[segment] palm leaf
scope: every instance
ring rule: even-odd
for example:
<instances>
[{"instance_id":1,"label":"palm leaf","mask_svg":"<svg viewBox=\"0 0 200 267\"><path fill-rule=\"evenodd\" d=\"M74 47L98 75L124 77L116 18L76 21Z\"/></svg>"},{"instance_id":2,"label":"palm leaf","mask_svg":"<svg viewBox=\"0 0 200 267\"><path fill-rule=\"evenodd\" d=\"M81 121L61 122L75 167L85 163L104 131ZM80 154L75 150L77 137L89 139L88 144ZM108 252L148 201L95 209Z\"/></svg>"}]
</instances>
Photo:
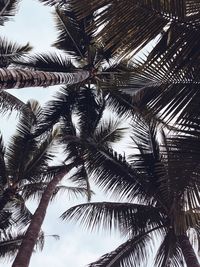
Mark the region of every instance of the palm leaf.
<instances>
[{"instance_id":1,"label":"palm leaf","mask_svg":"<svg viewBox=\"0 0 200 267\"><path fill-rule=\"evenodd\" d=\"M71 3L79 18L82 19L88 15L95 14L95 17L93 22L89 29L98 31L96 38L97 42L104 43L105 49L106 50L111 48L113 52L120 52L124 55L131 53L135 53L151 41L157 36L162 33L166 25L171 21L174 22L169 25L172 26L181 26L185 31L189 28L193 30L198 29L199 25L199 18L197 14L200 8L198 1L194 3L186 1L178 0L172 2L168 0L162 1L160 0L156 2L152 1L137 1L139 0L132 1L128 1L125 3L120 2L103 0L98 3L94 0L89 2L86 0L80 3L78 0L71 0L70 3Z\"/></svg>"},{"instance_id":2,"label":"palm leaf","mask_svg":"<svg viewBox=\"0 0 200 267\"><path fill-rule=\"evenodd\" d=\"M62 214L62 219L67 220L75 220L81 224L84 228L91 230L97 229L98 230L106 230L110 231L112 230L119 229L121 233L129 237L138 235L147 231L155 227L162 228L166 222L160 210L151 206L147 206L138 204L127 203L105 202L96 202L92 203L82 204L71 208Z\"/></svg>"},{"instance_id":3,"label":"palm leaf","mask_svg":"<svg viewBox=\"0 0 200 267\"><path fill-rule=\"evenodd\" d=\"M89 47L90 41L89 37L84 29L84 23L80 22L78 22L73 12L72 11L59 9L57 8L54 15L56 21L56 25L59 34L57 40L54 44L55 48L61 49L65 51L79 59L84 59L86 55L87 49Z\"/></svg>"},{"instance_id":4,"label":"palm leaf","mask_svg":"<svg viewBox=\"0 0 200 267\"><path fill-rule=\"evenodd\" d=\"M142 234L138 236L127 241L121 245L115 250L102 256L99 260L88 265L88 267L127 267L132 266L134 267L139 266L143 266L143 264L147 264L148 259L149 255L149 250L148 252L147 247L152 245L151 240L149 236L144 234Z\"/></svg>"},{"instance_id":5,"label":"palm leaf","mask_svg":"<svg viewBox=\"0 0 200 267\"><path fill-rule=\"evenodd\" d=\"M45 71L50 72L71 72L75 70L75 68L72 63L70 59L70 58L54 53L51 53L47 54L39 54L28 56L22 60L20 60L16 61L16 64L19 65L26 67L32 68L35 70Z\"/></svg>"},{"instance_id":6,"label":"palm leaf","mask_svg":"<svg viewBox=\"0 0 200 267\"><path fill-rule=\"evenodd\" d=\"M18 0L3 0L2 2L1 0L0 7L0 25L4 25L4 23L8 20L9 20L10 17L15 15L16 13L19 2Z\"/></svg>"},{"instance_id":7,"label":"palm leaf","mask_svg":"<svg viewBox=\"0 0 200 267\"><path fill-rule=\"evenodd\" d=\"M47 182L35 182L37 183L32 183L24 185L20 190L22 190L22 195L25 200L32 199L37 199L37 200L41 198L48 184ZM87 194L87 190L85 188L68 186L60 185L58 185L55 190L52 196L52 200L54 200L60 194L66 194L66 196L70 199L73 197L83 197Z\"/></svg>"},{"instance_id":8,"label":"palm leaf","mask_svg":"<svg viewBox=\"0 0 200 267\"><path fill-rule=\"evenodd\" d=\"M32 48L28 42L26 45L22 46L23 45L18 45L17 43L9 42L4 38L0 38L0 66L3 67L8 67L12 62L17 60L28 53Z\"/></svg>"},{"instance_id":9,"label":"palm leaf","mask_svg":"<svg viewBox=\"0 0 200 267\"><path fill-rule=\"evenodd\" d=\"M158 250L155 260L155 265L161 267L170 266L175 267L184 266L183 256L179 245L177 241L177 239L173 232L174 231L169 231L165 236Z\"/></svg>"},{"instance_id":10,"label":"palm leaf","mask_svg":"<svg viewBox=\"0 0 200 267\"><path fill-rule=\"evenodd\" d=\"M115 120L112 119L108 120L101 120L101 122L98 126L94 134L94 139L96 143L101 145L103 146L110 147L111 149L111 145L118 142L122 140L123 136L124 136L127 129L127 127L120 127L120 122L119 120Z\"/></svg>"}]
</instances>

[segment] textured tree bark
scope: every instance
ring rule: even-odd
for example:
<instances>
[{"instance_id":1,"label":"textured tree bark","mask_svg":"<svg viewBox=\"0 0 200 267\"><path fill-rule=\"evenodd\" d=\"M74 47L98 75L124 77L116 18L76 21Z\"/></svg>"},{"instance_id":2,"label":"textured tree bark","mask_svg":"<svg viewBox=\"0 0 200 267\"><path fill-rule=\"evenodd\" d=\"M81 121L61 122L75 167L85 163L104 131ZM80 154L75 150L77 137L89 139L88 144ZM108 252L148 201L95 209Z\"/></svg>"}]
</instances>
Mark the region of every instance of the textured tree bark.
<instances>
[{"instance_id":1,"label":"textured tree bark","mask_svg":"<svg viewBox=\"0 0 200 267\"><path fill-rule=\"evenodd\" d=\"M187 267L200 267L200 265L198 261L197 257L191 244L187 235L186 234L178 237L178 240L180 244L182 251Z\"/></svg>"},{"instance_id":2,"label":"textured tree bark","mask_svg":"<svg viewBox=\"0 0 200 267\"><path fill-rule=\"evenodd\" d=\"M46 214L46 211L52 195L57 185L61 180L63 177L67 172L59 174L58 175L54 177L48 185L44 193L43 194L38 207L35 212L33 216L24 238L22 242L17 255L12 265L12 267L28 267L33 250L36 242L43 222Z\"/></svg>"},{"instance_id":3,"label":"textured tree bark","mask_svg":"<svg viewBox=\"0 0 200 267\"><path fill-rule=\"evenodd\" d=\"M81 82L85 80L90 76L90 72L88 71L78 71L73 73L51 72L39 71L35 71L24 69L12 69L0 68L0 89L17 89L27 87L44 87L56 85L61 84L75 84Z\"/></svg>"}]
</instances>

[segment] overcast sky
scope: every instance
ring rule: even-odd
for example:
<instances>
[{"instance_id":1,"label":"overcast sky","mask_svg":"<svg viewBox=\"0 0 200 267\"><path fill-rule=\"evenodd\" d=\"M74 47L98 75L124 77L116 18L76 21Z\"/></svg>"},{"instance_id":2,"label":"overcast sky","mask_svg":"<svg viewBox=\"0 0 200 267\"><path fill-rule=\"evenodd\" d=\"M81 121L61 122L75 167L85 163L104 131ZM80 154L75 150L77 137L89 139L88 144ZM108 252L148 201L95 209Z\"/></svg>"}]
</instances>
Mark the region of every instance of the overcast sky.
<instances>
[{"instance_id":1,"label":"overcast sky","mask_svg":"<svg viewBox=\"0 0 200 267\"><path fill-rule=\"evenodd\" d=\"M110 235L107 233L100 233L98 234L85 232L79 225L75 226L74 223L69 223L63 222L59 219L59 215L69 207L76 203L74 201L70 202L67 197L64 197L49 207L47 216L44 223L43 228L46 235L57 234L60 236L60 240L56 242L53 238L47 237L45 246L42 252L35 253L32 257L30 267L38 267L42 266L55 267L82 267L95 260L104 253L108 252L116 247L121 243L117 232ZM51 13L52 9L46 6L44 6L35 0L21 0L19 11L11 22L7 22L5 26L1 28L1 37L7 37L9 40L24 44L28 42L35 47L34 52L45 52L54 50L49 46L56 40L56 35L53 18ZM8 90L18 97L25 101L31 98L37 98L42 104L51 98L53 94L58 87L53 87L49 88L37 88L14 90ZM10 125L14 123L8 120L8 123L1 123L1 128L4 127L4 132L7 136L12 133L12 128ZM12 263L1 261L0 266L5 267L10 267ZM93 200L98 200L102 197L97 195ZM79 201L84 201L84 199Z\"/></svg>"}]
</instances>

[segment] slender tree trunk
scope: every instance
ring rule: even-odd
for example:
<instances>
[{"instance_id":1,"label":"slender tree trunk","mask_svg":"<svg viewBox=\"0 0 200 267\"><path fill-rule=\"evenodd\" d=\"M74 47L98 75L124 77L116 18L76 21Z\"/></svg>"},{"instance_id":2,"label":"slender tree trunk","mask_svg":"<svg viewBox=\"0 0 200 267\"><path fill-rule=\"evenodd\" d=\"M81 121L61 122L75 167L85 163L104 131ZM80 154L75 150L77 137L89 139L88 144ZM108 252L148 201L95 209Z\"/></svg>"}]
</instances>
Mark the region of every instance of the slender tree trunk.
<instances>
[{"instance_id":1,"label":"slender tree trunk","mask_svg":"<svg viewBox=\"0 0 200 267\"><path fill-rule=\"evenodd\" d=\"M63 177L67 172L65 171L65 172L57 175L51 180L43 194L38 207L35 212L33 216L24 238L22 242L17 255L12 265L12 267L28 267L33 250L36 242L43 222L45 217L47 208L53 193L57 185L61 180Z\"/></svg>"},{"instance_id":2,"label":"slender tree trunk","mask_svg":"<svg viewBox=\"0 0 200 267\"><path fill-rule=\"evenodd\" d=\"M187 267L200 267L200 265L198 261L197 257L191 244L187 235L186 234L178 237L178 238L182 251Z\"/></svg>"},{"instance_id":3,"label":"slender tree trunk","mask_svg":"<svg viewBox=\"0 0 200 267\"><path fill-rule=\"evenodd\" d=\"M35 71L24 69L12 69L0 68L0 89L17 89L27 87L44 87L61 84L75 84L79 82L81 82L85 80L90 76L90 72L88 71L78 71L73 73L51 72L39 71Z\"/></svg>"}]
</instances>

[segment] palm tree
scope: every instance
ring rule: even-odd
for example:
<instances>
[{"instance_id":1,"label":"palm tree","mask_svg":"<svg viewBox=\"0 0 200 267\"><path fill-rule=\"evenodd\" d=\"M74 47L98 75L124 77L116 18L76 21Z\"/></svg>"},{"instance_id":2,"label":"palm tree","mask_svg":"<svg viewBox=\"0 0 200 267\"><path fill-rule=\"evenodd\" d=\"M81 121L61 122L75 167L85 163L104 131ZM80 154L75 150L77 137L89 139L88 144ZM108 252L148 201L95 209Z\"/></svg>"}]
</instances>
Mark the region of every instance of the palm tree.
<instances>
[{"instance_id":1,"label":"palm tree","mask_svg":"<svg viewBox=\"0 0 200 267\"><path fill-rule=\"evenodd\" d=\"M117 228L126 239L124 243L115 250L102 256L99 260L88 265L92 267L99 266L106 267L117 266L139 266L148 261L150 253L154 249L155 239L160 241L160 245L157 250L154 263L155 266L184 266L184 259L187 266L200 266L195 252L190 241L190 237L195 234L197 243L199 240L199 156L200 156L198 147L199 135L184 134L180 135L174 134L167 137L163 130L159 131L155 123L151 121L147 122L140 118L135 121L134 125L132 138L134 143L133 150L128 162L125 157L118 155L117 152L111 151L97 145L93 145L93 150L85 152L85 157L88 161L88 168L93 173L95 181L100 187L124 202L112 202L88 203L79 205L71 208L62 215L63 219L80 221L84 226L90 229L98 228L111 230Z\"/></svg>"},{"instance_id":2,"label":"palm tree","mask_svg":"<svg viewBox=\"0 0 200 267\"><path fill-rule=\"evenodd\" d=\"M91 198L91 192L88 174L87 166L85 162L84 155L85 151L91 147L90 143L93 144L93 140L98 140L101 145L107 147L113 142L119 140L124 130L123 128L119 128L119 124L115 122L107 122L102 121L102 118L105 107L105 99L94 97L95 91L84 87L79 93L79 97L73 105L73 98L71 98L71 106L66 104L66 109L64 110L60 120L60 141L64 149L65 155L64 163L65 163L60 172L55 175L48 184L43 192L41 200L28 229L17 256L13 264L14 267L19 266L28 266L35 242L45 215L48 204L55 191L55 188L64 176L75 166L76 170L70 178L70 180L77 184L79 188L83 188L85 193L87 192L88 200ZM90 110L84 103L90 98ZM79 120L74 126L74 111L76 111L76 116L78 116L75 121ZM46 114L42 115L41 116L46 118ZM38 132L37 127L35 132ZM70 91L74 93L74 90Z\"/></svg>"},{"instance_id":3,"label":"palm tree","mask_svg":"<svg viewBox=\"0 0 200 267\"><path fill-rule=\"evenodd\" d=\"M69 9L74 11L74 16L78 17L79 23L83 25L85 21L92 17L89 23L85 23L85 30L92 40L96 47L101 47L103 54L108 56L113 55L119 60L128 56L129 59L139 52L138 57L132 59L129 72L131 79L121 87L126 92L134 94L137 90L137 97L143 101L139 103L141 108L147 107L155 114L159 113L160 119L166 119L172 121L177 118L179 122L192 116L197 115L199 111L198 107L199 99L199 44L200 40L199 29L199 11L200 7L198 1L182 1L176 0L172 2L167 0L163 1L140 1L136 0L123 2L111 0L91 1L85 0L81 1L73 0L66 1L40 0L46 4L58 5L58 10L67 10L66 15ZM67 33L73 37L70 48L78 43L70 30L70 20L63 16L61 11L57 16L60 17L60 22L59 29L63 28L56 44L58 48L66 49L64 39ZM82 54L84 54L80 47L77 47ZM122 74L128 73L126 68ZM116 85L115 83L112 90Z\"/></svg>"},{"instance_id":4,"label":"palm tree","mask_svg":"<svg viewBox=\"0 0 200 267\"><path fill-rule=\"evenodd\" d=\"M14 254L22 246L27 234L18 232L19 227L24 228L31 220L31 225L37 220L33 245L37 245L39 240L41 240L41 225L45 215L47 206L50 200L59 192L68 193L68 196L73 195L77 196L82 195L86 195L87 191L83 186L70 186L60 185L59 182L68 171L79 164L78 162L74 163L69 163L66 167L65 164L52 166L52 161L55 156L55 141L59 134L58 130L48 130L41 136L34 139L32 136L32 132L40 116L41 108L35 100L27 103L27 113L21 113L17 129L15 133L6 147L1 136L0 143L0 216L2 217L0 227L0 256ZM28 199L37 197L41 198L42 208L40 204L33 216L26 207L25 203ZM12 236L11 230L12 225L17 227ZM47 194L51 194L46 203L44 200ZM60 147L56 144L56 148Z\"/></svg>"}]
</instances>

